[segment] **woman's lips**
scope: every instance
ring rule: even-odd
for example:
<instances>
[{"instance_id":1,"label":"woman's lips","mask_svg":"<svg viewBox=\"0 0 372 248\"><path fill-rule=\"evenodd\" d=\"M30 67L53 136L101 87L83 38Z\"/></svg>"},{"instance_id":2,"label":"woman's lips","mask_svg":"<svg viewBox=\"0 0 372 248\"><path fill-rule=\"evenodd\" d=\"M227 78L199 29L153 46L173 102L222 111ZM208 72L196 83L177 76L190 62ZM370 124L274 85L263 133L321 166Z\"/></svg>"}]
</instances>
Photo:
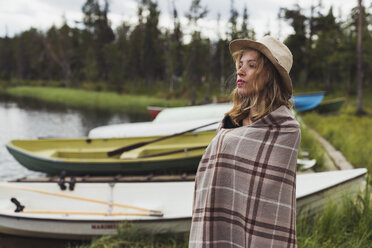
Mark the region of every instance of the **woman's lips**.
<instances>
[{"instance_id":1,"label":"woman's lips","mask_svg":"<svg viewBox=\"0 0 372 248\"><path fill-rule=\"evenodd\" d=\"M246 82L240 79L237 81L237 86L240 86L244 84Z\"/></svg>"}]
</instances>

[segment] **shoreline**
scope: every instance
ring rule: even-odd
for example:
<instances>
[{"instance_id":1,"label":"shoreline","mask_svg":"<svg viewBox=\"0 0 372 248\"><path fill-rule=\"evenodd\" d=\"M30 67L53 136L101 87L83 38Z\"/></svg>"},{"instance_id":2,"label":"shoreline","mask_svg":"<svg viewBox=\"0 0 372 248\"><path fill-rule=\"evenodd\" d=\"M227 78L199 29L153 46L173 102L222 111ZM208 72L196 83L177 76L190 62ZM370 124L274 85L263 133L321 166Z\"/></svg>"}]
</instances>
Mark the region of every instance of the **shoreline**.
<instances>
[{"instance_id":1,"label":"shoreline","mask_svg":"<svg viewBox=\"0 0 372 248\"><path fill-rule=\"evenodd\" d=\"M43 103L54 104L67 107L77 108L91 110L100 110L114 112L133 114L147 114L146 106L173 107L184 106L188 105L188 100L182 99L167 99L142 95L121 94L110 92L100 92L77 89L71 89L50 87L37 87L19 86L21 87L7 88L2 88L0 91L0 95L15 98L25 98L37 100Z\"/></svg>"}]
</instances>

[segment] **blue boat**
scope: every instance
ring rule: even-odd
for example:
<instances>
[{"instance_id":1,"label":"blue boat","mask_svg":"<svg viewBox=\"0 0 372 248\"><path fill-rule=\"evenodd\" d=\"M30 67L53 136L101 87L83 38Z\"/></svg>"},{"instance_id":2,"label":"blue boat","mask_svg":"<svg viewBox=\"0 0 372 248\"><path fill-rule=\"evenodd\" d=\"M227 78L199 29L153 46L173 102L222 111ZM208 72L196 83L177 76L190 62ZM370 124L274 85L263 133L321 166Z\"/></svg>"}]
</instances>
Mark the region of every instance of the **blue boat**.
<instances>
[{"instance_id":1,"label":"blue boat","mask_svg":"<svg viewBox=\"0 0 372 248\"><path fill-rule=\"evenodd\" d=\"M314 93L311 93L297 94L293 96L294 102L294 109L299 112L311 110L317 107L322 101L325 95L325 92L318 92Z\"/></svg>"}]
</instances>

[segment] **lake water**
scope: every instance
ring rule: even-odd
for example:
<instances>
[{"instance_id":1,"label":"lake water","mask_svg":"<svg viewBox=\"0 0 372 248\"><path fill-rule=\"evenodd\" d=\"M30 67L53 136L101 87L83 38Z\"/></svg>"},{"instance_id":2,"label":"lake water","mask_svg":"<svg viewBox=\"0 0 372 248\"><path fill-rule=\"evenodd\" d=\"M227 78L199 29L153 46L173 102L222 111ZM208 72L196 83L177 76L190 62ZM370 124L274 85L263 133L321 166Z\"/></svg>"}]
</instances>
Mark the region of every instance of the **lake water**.
<instances>
[{"instance_id":1,"label":"lake water","mask_svg":"<svg viewBox=\"0 0 372 248\"><path fill-rule=\"evenodd\" d=\"M100 111L84 111L71 109L64 107L48 106L37 101L6 99L0 97L0 181L5 181L23 177L42 177L46 174L31 171L21 166L10 154L6 149L5 144L11 140L16 139L33 139L51 137L70 138L87 136L89 130L97 126L129 122L147 121L151 118L148 116L131 116L124 114L117 114ZM17 247L23 248L30 247L63 247L66 243L66 241L27 238L4 235L0 235L0 248Z\"/></svg>"}]
</instances>

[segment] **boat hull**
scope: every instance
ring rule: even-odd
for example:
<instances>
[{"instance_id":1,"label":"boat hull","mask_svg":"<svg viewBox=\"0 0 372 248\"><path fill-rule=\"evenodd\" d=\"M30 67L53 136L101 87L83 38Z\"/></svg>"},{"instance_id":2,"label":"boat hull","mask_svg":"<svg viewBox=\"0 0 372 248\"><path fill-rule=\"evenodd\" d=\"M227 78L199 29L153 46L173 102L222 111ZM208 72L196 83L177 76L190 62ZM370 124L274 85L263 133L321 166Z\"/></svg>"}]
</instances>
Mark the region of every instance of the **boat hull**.
<instances>
[{"instance_id":1,"label":"boat hull","mask_svg":"<svg viewBox=\"0 0 372 248\"><path fill-rule=\"evenodd\" d=\"M45 238L66 239L78 239L76 240L90 239L101 236L117 234L119 227L135 232L156 233L167 233L171 232L176 233L182 233L189 232L191 224L191 217L186 218L172 219L161 221L134 221L112 220L76 220L44 219L21 217L14 214L12 215L8 215L0 214L0 233L21 236Z\"/></svg>"},{"instance_id":2,"label":"boat hull","mask_svg":"<svg viewBox=\"0 0 372 248\"><path fill-rule=\"evenodd\" d=\"M175 182L91 183L77 183L73 191L68 190L62 191L57 183L32 183L28 182L16 183L0 183L0 232L14 235L47 238L82 239L90 239L97 236L117 233L117 227L137 232L153 233L180 232L189 232L191 222L194 187L194 181L182 182ZM305 174L297 176L296 191L297 216L304 214L315 214L322 210L328 201L340 201L343 195L358 192L367 170L362 168L353 170ZM161 211L163 216L125 216L113 215L128 210L136 212L140 210L131 210L114 204L123 204ZM19 213L14 213L15 205L10 201L13 197L26 207ZM111 211L109 215L93 215L93 213L72 215L74 211L92 211L98 213ZM34 213L26 212L35 209L50 211L49 213ZM65 214L58 214L51 211L64 210Z\"/></svg>"},{"instance_id":3,"label":"boat hull","mask_svg":"<svg viewBox=\"0 0 372 248\"><path fill-rule=\"evenodd\" d=\"M167 108L161 111L153 121L155 123L166 123L186 121L192 120L211 119L217 119L222 120L226 112L227 112L233 107L232 103L219 103L217 104L209 104L194 106L181 107L171 108Z\"/></svg>"},{"instance_id":4,"label":"boat hull","mask_svg":"<svg viewBox=\"0 0 372 248\"><path fill-rule=\"evenodd\" d=\"M163 107L158 107L152 106L148 106L147 108L149 115L153 118L151 119L155 119L158 114L165 108Z\"/></svg>"},{"instance_id":5,"label":"boat hull","mask_svg":"<svg viewBox=\"0 0 372 248\"><path fill-rule=\"evenodd\" d=\"M161 136L162 135L172 135L178 133L200 126L205 125L216 122L221 120L216 118L214 119L210 119L190 120L175 122L159 122L161 123L153 122L149 122L129 123L119 124L97 127L89 131L88 137L93 138L131 137ZM205 131L216 130L219 124L219 123L218 123L198 129L199 132Z\"/></svg>"},{"instance_id":6,"label":"boat hull","mask_svg":"<svg viewBox=\"0 0 372 248\"><path fill-rule=\"evenodd\" d=\"M69 175L81 176L86 175L135 175L155 173L155 174L178 173L195 173L202 155L200 155L195 157L155 161L131 162L126 161L120 162L120 161L108 163L106 162L98 163L100 162L70 162L58 160L43 159L43 158L32 156L19 150L8 147L8 150L18 162L26 168L30 170L42 172L53 175L59 175L62 173Z\"/></svg>"},{"instance_id":7,"label":"boat hull","mask_svg":"<svg viewBox=\"0 0 372 248\"><path fill-rule=\"evenodd\" d=\"M215 131L205 131L196 133L189 133L162 140L148 144L147 143L165 136L139 137L118 138L104 139L87 139L83 138L77 139L52 139L30 140L13 140L6 145L7 149L20 164L31 170L43 172L50 174L58 175L64 172L70 175L116 175L120 174L125 175L148 174L195 173L200 160L206 148L215 135ZM121 148L143 143L147 144L127 151L109 157L108 152Z\"/></svg>"},{"instance_id":8,"label":"boat hull","mask_svg":"<svg viewBox=\"0 0 372 248\"><path fill-rule=\"evenodd\" d=\"M74 190L61 190L57 183L0 183L0 233L22 236L28 236L45 238L80 239L90 239L94 237L110 234L116 234L119 226L123 230L147 233L165 233L169 232L178 233L186 232L190 230L194 182L187 182L104 183L76 183ZM15 212L16 208L13 197L25 208L19 212ZM151 215L149 210L160 211L162 215Z\"/></svg>"},{"instance_id":9,"label":"boat hull","mask_svg":"<svg viewBox=\"0 0 372 248\"><path fill-rule=\"evenodd\" d=\"M361 191L362 183L366 174L367 170L363 168L357 169L314 173L306 174L297 176L297 184L298 188L296 194L296 210L298 216L311 216L320 212L324 209L328 202L341 202L345 196L352 196Z\"/></svg>"},{"instance_id":10,"label":"boat hull","mask_svg":"<svg viewBox=\"0 0 372 248\"><path fill-rule=\"evenodd\" d=\"M327 101L323 101L316 109L319 113L336 113L340 110L344 103L345 102L345 98L338 98L331 100Z\"/></svg>"},{"instance_id":11,"label":"boat hull","mask_svg":"<svg viewBox=\"0 0 372 248\"><path fill-rule=\"evenodd\" d=\"M294 102L294 109L299 112L312 110L313 109L319 106L323 99L325 94L325 92L319 92L321 93L316 93L298 94L293 96Z\"/></svg>"}]
</instances>

